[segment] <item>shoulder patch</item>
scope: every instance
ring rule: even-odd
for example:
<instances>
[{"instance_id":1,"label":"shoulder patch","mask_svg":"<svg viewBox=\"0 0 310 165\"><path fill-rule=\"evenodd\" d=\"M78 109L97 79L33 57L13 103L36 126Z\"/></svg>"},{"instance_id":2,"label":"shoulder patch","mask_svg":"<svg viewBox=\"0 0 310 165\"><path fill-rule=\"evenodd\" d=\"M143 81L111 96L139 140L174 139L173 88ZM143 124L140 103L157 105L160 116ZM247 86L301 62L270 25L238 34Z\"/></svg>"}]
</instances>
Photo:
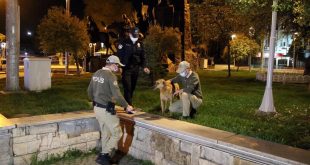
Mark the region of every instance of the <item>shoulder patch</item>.
<instances>
[{"instance_id":1,"label":"shoulder patch","mask_svg":"<svg viewBox=\"0 0 310 165\"><path fill-rule=\"evenodd\" d=\"M113 84L114 86L118 86L118 85L117 81L114 81Z\"/></svg>"},{"instance_id":2,"label":"shoulder patch","mask_svg":"<svg viewBox=\"0 0 310 165\"><path fill-rule=\"evenodd\" d=\"M118 49L122 49L123 47L122 43L121 45L120 43L118 46Z\"/></svg>"}]
</instances>

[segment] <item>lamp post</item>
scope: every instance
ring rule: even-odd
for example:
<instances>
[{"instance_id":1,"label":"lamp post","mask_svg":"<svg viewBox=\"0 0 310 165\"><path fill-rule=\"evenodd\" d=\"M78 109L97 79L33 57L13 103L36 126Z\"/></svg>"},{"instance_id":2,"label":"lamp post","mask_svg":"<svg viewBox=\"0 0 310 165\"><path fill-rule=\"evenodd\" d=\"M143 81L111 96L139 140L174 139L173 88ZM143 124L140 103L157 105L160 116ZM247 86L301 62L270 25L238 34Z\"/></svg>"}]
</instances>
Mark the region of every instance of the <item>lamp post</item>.
<instances>
[{"instance_id":1,"label":"lamp post","mask_svg":"<svg viewBox=\"0 0 310 165\"><path fill-rule=\"evenodd\" d=\"M231 39L233 40L237 37L236 34L232 34ZM234 56L233 60L234 58L234 66L235 68L236 59ZM231 54L230 48L229 50L230 52L229 53Z\"/></svg>"}]
</instances>

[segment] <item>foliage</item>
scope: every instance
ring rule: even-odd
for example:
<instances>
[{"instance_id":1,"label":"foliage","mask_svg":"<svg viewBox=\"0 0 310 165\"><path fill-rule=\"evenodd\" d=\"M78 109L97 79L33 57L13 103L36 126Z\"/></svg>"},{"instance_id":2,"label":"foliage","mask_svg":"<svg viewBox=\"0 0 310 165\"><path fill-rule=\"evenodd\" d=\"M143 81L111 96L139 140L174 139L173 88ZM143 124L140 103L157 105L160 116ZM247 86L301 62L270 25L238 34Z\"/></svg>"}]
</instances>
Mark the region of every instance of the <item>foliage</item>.
<instances>
[{"instance_id":1,"label":"foliage","mask_svg":"<svg viewBox=\"0 0 310 165\"><path fill-rule=\"evenodd\" d=\"M131 18L133 18L134 12L133 8L130 1L124 0L88 0L84 2L86 3L85 11L86 15L92 16L99 28L102 26L101 21L102 21L107 25L109 25L115 21L119 21L118 22L122 21L122 14L125 14Z\"/></svg>"},{"instance_id":2,"label":"foliage","mask_svg":"<svg viewBox=\"0 0 310 165\"><path fill-rule=\"evenodd\" d=\"M151 26L149 29L149 33L146 37L143 42L144 43L145 51L147 57L148 65L152 71L151 76L153 82L155 81L154 80L165 75L166 73L163 66L161 65L166 62L162 61L167 57L168 53L174 53L177 60L178 62L180 58L181 46L181 40L180 36L181 36L180 32L176 29L171 28L167 28L163 29L159 26L155 25L156 26Z\"/></svg>"},{"instance_id":3,"label":"foliage","mask_svg":"<svg viewBox=\"0 0 310 165\"><path fill-rule=\"evenodd\" d=\"M241 61L250 56L255 56L258 52L260 47L259 46L255 41L250 39L244 35L240 35L239 33L236 38L230 41L230 49L231 55L236 61L238 66L238 63L239 65Z\"/></svg>"},{"instance_id":4,"label":"foliage","mask_svg":"<svg viewBox=\"0 0 310 165\"><path fill-rule=\"evenodd\" d=\"M68 16L63 8L53 7L48 11L48 14L43 18L38 26L38 37L40 44L40 48L45 52L53 53L58 52L70 52L73 54L77 67L77 72L79 75L79 71L78 58L82 58L88 49L89 37L87 32L87 28L85 22L81 21L75 16Z\"/></svg>"}]
</instances>

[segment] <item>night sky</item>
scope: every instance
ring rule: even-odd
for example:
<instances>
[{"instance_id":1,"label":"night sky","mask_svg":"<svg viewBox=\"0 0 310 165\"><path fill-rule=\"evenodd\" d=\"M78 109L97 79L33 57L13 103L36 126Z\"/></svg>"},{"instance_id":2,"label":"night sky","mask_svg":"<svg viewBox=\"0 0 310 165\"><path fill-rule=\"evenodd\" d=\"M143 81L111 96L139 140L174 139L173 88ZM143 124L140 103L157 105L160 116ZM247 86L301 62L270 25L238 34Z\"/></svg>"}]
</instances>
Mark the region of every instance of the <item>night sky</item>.
<instances>
[{"instance_id":1,"label":"night sky","mask_svg":"<svg viewBox=\"0 0 310 165\"><path fill-rule=\"evenodd\" d=\"M26 37L27 31L31 31L33 34L36 30L36 28L42 18L46 15L49 8L53 6L61 6L65 8L66 1L64 0L19 0L20 10L21 14L20 15L21 22L20 26L21 30L21 42L23 42L27 36ZM79 17L79 18L83 18L84 5L83 0L71 0L71 9L70 9L72 14ZM0 33L5 34L5 1L7 0L0 0Z\"/></svg>"}]
</instances>

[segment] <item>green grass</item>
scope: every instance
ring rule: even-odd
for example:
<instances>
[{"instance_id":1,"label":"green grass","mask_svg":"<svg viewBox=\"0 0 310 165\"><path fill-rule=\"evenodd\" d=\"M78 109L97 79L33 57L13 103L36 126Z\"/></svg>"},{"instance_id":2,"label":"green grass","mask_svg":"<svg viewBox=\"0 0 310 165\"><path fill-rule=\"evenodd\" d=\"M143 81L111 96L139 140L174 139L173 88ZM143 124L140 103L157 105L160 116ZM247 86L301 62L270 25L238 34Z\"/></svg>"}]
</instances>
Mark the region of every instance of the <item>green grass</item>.
<instances>
[{"instance_id":1,"label":"green grass","mask_svg":"<svg viewBox=\"0 0 310 165\"><path fill-rule=\"evenodd\" d=\"M86 92L90 77L90 74L85 75L80 77L74 76L65 76L60 74L56 75L54 74L52 78L52 88L41 92L25 92L6 94L0 94L0 113L9 118L14 117L19 114L30 115L35 115L66 112L91 109L87 99L87 94ZM5 86L5 79L0 79L0 90L3 90ZM20 82L22 89L23 87L23 78Z\"/></svg>"},{"instance_id":2,"label":"green grass","mask_svg":"<svg viewBox=\"0 0 310 165\"><path fill-rule=\"evenodd\" d=\"M265 87L265 82L256 81L254 72L241 71L237 72L232 72L232 77L227 79L227 73L223 71L199 71L204 98L203 104L198 110L198 116L194 119L189 119L186 121L198 124L240 134L275 142L289 145L306 149L310 149L310 93L307 89L307 85L303 84L289 84L273 83L273 91L275 107L278 114L273 117L269 117L259 116L255 114L261 103ZM64 76L58 75L52 78L52 89L38 93L34 92L26 92L15 94L0 94L0 112L8 117L12 117L17 114L29 114L34 115L90 109L87 98L86 90L90 79L90 73L80 77L72 76ZM161 114L160 110L159 91L154 91L147 80L142 75L134 95L134 105L143 109L144 111L156 114ZM166 113L164 116L179 119L180 114L172 114ZM0 79L0 90L4 88L5 79Z\"/></svg>"}]
</instances>

